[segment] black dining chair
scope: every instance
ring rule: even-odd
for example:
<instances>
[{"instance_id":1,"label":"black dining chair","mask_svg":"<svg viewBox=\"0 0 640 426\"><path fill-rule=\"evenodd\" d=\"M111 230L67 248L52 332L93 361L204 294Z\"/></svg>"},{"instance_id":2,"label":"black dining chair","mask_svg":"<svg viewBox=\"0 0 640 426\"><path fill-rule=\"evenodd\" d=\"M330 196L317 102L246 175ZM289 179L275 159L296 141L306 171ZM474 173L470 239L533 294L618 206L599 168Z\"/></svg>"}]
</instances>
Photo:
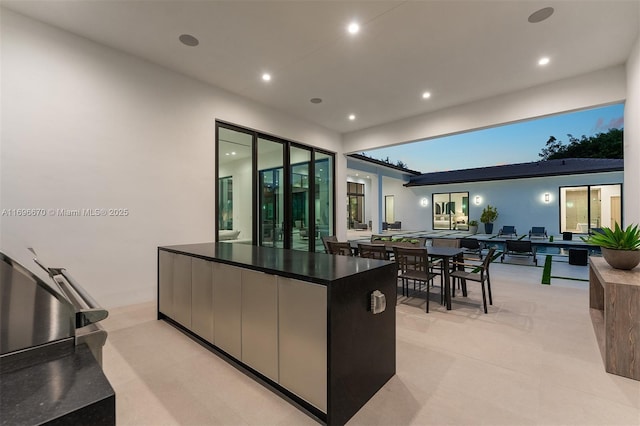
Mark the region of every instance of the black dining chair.
<instances>
[{"instance_id":1,"label":"black dining chair","mask_svg":"<svg viewBox=\"0 0 640 426\"><path fill-rule=\"evenodd\" d=\"M332 236L334 235L330 236L321 236L321 238L325 251L325 253L329 253L329 249L328 244L329 241L336 242L338 241L336 236Z\"/></svg>"},{"instance_id":2,"label":"black dining chair","mask_svg":"<svg viewBox=\"0 0 640 426\"><path fill-rule=\"evenodd\" d=\"M389 253L386 246L382 244L366 244L358 243L358 253L360 257L367 258L371 258L385 260L389 260Z\"/></svg>"},{"instance_id":3,"label":"black dining chair","mask_svg":"<svg viewBox=\"0 0 640 426\"><path fill-rule=\"evenodd\" d=\"M353 254L349 242L328 241L327 244L329 250L329 254L337 255L352 256Z\"/></svg>"},{"instance_id":4,"label":"black dining chair","mask_svg":"<svg viewBox=\"0 0 640 426\"><path fill-rule=\"evenodd\" d=\"M487 291L489 298L489 304L492 305L492 298L489 268L496 248L491 248L481 264L469 264L457 262L452 263L457 267L463 268L451 272L450 277L467 281L475 281L480 283L482 289L483 303L485 315L488 313L486 295ZM486 283L486 291L485 288L485 281Z\"/></svg>"},{"instance_id":5,"label":"black dining chair","mask_svg":"<svg viewBox=\"0 0 640 426\"><path fill-rule=\"evenodd\" d=\"M429 313L429 282L433 282L433 280L438 274L434 273L431 268L428 253L426 248L407 247L395 246L393 248L395 260L398 268L398 277L402 281L403 295L409 295L409 280L414 281L414 291L417 282L420 288L422 282L426 285L424 287L426 295L426 312ZM442 298L442 278L441 280L441 300Z\"/></svg>"}]
</instances>

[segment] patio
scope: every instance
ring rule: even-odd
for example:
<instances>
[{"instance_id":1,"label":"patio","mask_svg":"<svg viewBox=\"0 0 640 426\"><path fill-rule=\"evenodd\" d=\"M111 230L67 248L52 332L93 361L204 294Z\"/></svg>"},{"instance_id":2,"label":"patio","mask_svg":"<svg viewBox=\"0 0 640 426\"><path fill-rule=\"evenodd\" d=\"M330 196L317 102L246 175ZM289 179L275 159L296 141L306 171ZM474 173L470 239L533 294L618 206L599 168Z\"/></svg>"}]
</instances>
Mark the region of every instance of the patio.
<instances>
[{"instance_id":1,"label":"patio","mask_svg":"<svg viewBox=\"0 0 640 426\"><path fill-rule=\"evenodd\" d=\"M550 286L540 285L543 268L497 263L491 267L494 304L486 315L482 312L480 289L470 284L468 298L455 297L451 312L433 302L430 314L425 314L423 298L400 299L397 308L397 374L350 420L349 425L469 425L473 424L514 425L636 425L640 423L640 384L635 381L606 373L591 323L588 305L588 286L586 282L556 280ZM168 324L155 320L155 302L113 309L104 324L110 334L104 352L105 371L118 396L117 413L119 425L183 424L316 425L314 421L275 394L255 382ZM574 269L559 261L553 267L568 274Z\"/></svg>"}]
</instances>

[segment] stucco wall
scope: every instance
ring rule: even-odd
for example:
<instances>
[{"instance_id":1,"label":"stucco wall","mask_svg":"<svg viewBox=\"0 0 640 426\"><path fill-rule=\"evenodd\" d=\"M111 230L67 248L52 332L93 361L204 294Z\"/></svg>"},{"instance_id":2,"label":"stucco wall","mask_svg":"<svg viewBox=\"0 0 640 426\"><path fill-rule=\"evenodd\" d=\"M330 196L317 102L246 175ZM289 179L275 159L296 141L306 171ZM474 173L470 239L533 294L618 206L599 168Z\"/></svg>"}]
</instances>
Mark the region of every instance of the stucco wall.
<instances>
[{"instance_id":1,"label":"stucco wall","mask_svg":"<svg viewBox=\"0 0 640 426\"><path fill-rule=\"evenodd\" d=\"M634 223L636 224L640 223L640 37L639 37L627 62L626 68L627 72L627 100L625 104L624 154L625 156L625 186L624 190L625 200L624 208L626 224Z\"/></svg>"}]
</instances>

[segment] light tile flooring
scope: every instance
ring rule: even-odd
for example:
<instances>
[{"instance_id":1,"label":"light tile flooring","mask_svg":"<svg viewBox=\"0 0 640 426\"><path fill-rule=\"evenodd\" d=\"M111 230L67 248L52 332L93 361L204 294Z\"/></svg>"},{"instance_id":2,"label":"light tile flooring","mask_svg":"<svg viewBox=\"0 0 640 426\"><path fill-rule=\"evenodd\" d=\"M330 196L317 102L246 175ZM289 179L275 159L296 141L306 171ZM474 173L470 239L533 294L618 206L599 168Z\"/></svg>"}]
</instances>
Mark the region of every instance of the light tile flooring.
<instances>
[{"instance_id":1,"label":"light tile flooring","mask_svg":"<svg viewBox=\"0 0 640 426\"><path fill-rule=\"evenodd\" d=\"M640 382L605 373L588 311L588 282L558 280L550 286L540 284L542 269L497 263L491 266L494 302L487 316L481 311L481 291L470 282L469 298L456 297L451 312L432 302L430 314L424 313L424 300L400 298L397 308L397 374L349 421L353 425L640 425ZM117 394L117 424L122 425L311 425L317 423L283 399L254 381L165 322L156 320L154 302L113 309L104 324L110 335L104 350L104 369Z\"/></svg>"}]
</instances>

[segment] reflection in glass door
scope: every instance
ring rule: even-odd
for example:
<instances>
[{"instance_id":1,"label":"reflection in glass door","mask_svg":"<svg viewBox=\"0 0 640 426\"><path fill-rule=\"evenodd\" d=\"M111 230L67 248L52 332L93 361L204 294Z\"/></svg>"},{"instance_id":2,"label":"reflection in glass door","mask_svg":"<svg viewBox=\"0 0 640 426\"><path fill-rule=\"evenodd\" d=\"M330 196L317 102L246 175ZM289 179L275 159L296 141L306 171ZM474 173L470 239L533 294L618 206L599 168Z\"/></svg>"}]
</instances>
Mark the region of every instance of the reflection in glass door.
<instances>
[{"instance_id":1,"label":"reflection in glass door","mask_svg":"<svg viewBox=\"0 0 640 426\"><path fill-rule=\"evenodd\" d=\"M218 178L219 208L219 213L218 230L233 230L233 178L230 176L226 177Z\"/></svg>"},{"instance_id":2,"label":"reflection in glass door","mask_svg":"<svg viewBox=\"0 0 640 426\"><path fill-rule=\"evenodd\" d=\"M252 196L252 165L253 137L250 133L228 128L218 127L217 174L218 180L217 209L218 241L236 241L240 240L251 241L253 232L253 219L251 213L253 209Z\"/></svg>"},{"instance_id":3,"label":"reflection in glass door","mask_svg":"<svg viewBox=\"0 0 640 426\"><path fill-rule=\"evenodd\" d=\"M307 149L296 147L291 147L290 152L290 189L292 208L291 207L292 216L291 221L293 226L290 228L291 244L291 248L301 250L308 250L309 244L309 239L314 237L313 231L309 226L310 212L309 207L310 197L309 180L311 156L311 151Z\"/></svg>"},{"instance_id":4,"label":"reflection in glass door","mask_svg":"<svg viewBox=\"0 0 640 426\"><path fill-rule=\"evenodd\" d=\"M284 161L284 147L282 143L269 140L259 137L257 147L258 168L259 178L258 245L284 248L284 198L282 189L284 185L283 167Z\"/></svg>"},{"instance_id":5,"label":"reflection in glass door","mask_svg":"<svg viewBox=\"0 0 640 426\"><path fill-rule=\"evenodd\" d=\"M320 252L324 251L324 247L320 237L333 234L333 157L316 151L315 156L315 208L316 234L318 238L315 239L315 251Z\"/></svg>"}]
</instances>

